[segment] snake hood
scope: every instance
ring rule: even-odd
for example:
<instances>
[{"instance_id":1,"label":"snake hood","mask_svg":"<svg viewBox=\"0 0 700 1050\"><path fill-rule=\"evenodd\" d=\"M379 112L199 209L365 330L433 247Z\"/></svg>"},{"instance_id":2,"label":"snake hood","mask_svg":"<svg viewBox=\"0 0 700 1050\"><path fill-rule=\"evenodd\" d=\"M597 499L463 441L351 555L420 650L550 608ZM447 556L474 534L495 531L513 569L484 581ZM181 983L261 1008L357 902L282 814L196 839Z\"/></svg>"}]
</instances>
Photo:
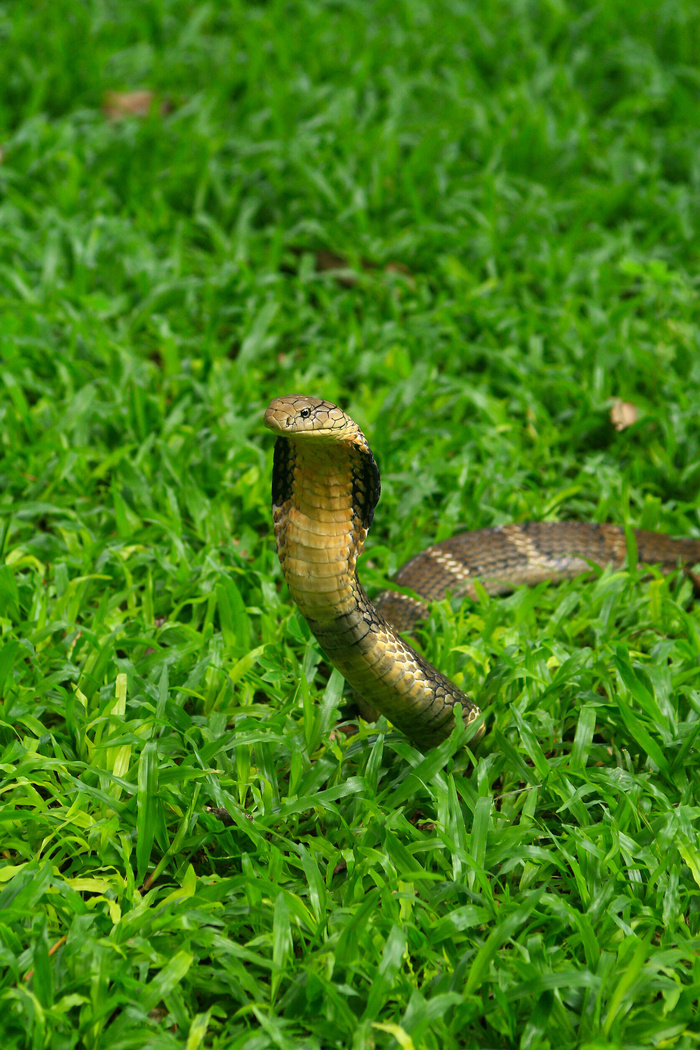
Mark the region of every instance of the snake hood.
<instances>
[{"instance_id":1,"label":"snake hood","mask_svg":"<svg viewBox=\"0 0 700 1050\"><path fill-rule=\"evenodd\" d=\"M309 460L311 467L346 460L353 477L355 508L362 518L365 529L369 531L381 490L379 470L369 445L360 427L336 405L320 398L292 395L274 399L264 414L264 424L278 436L273 467L273 505L279 505L289 498L294 479L293 468L297 449L301 459Z\"/></svg>"}]
</instances>

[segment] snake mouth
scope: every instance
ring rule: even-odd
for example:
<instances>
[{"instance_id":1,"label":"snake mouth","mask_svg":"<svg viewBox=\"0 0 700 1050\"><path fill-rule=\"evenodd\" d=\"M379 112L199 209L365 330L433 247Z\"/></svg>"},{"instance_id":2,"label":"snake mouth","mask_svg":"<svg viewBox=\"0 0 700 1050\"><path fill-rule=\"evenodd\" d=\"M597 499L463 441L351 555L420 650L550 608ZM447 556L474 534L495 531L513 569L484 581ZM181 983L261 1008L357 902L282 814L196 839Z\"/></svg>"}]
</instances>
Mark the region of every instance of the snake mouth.
<instances>
[{"instance_id":1,"label":"snake mouth","mask_svg":"<svg viewBox=\"0 0 700 1050\"><path fill-rule=\"evenodd\" d=\"M296 429L294 425L295 421L293 415L270 406L265 412L263 420L264 426L272 431L276 434L285 434ZM298 433L303 434L303 431L297 431Z\"/></svg>"},{"instance_id":2,"label":"snake mouth","mask_svg":"<svg viewBox=\"0 0 700 1050\"><path fill-rule=\"evenodd\" d=\"M292 420L291 415L283 418L272 409L268 408L264 415L263 422L265 427L277 433L281 433L292 424Z\"/></svg>"}]
</instances>

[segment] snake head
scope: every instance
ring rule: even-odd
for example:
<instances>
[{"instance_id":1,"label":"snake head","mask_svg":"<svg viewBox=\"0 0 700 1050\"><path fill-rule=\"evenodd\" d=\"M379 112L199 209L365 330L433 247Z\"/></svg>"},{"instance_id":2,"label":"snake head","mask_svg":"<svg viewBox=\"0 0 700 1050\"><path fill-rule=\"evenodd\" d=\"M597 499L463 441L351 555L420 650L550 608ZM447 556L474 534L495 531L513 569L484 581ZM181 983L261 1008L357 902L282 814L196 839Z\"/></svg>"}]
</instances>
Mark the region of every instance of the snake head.
<instances>
[{"instance_id":1,"label":"snake head","mask_svg":"<svg viewBox=\"0 0 700 1050\"><path fill-rule=\"evenodd\" d=\"M295 439L306 438L328 440L368 447L362 431L342 409L330 402L320 398L297 395L291 395L273 399L265 413L264 424L277 435Z\"/></svg>"},{"instance_id":2,"label":"snake head","mask_svg":"<svg viewBox=\"0 0 700 1050\"><path fill-rule=\"evenodd\" d=\"M340 464L339 470L347 470L352 479L353 507L365 530L369 529L381 490L379 472L368 443L361 429L341 408L324 399L299 395L291 395L273 399L265 413L263 424L277 435L273 472L273 504L279 506L292 496L294 457L310 454L315 458L317 454Z\"/></svg>"}]
</instances>

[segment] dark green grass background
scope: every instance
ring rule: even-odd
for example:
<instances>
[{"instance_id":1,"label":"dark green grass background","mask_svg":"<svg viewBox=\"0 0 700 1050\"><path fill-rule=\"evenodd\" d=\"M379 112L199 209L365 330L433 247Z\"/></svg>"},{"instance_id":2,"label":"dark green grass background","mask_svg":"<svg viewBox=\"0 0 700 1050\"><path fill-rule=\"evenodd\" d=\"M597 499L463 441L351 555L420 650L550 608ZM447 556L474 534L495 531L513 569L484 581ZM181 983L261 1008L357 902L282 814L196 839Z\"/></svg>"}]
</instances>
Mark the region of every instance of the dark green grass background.
<instances>
[{"instance_id":1,"label":"dark green grass background","mask_svg":"<svg viewBox=\"0 0 700 1050\"><path fill-rule=\"evenodd\" d=\"M392 1048L696 1048L700 1039L700 619L688 582L623 572L434 611L419 645L484 708L488 735L471 762L462 732L425 757L382 722L349 736L331 729L351 711L281 583L269 522L271 442L260 421L271 397L301 391L340 402L365 429L381 464L384 489L362 578L373 588L427 543L465 529L530 518L605 520L697 537L700 472L698 293L700 218L700 10L695 0L585 3L574 0L301 0L290 2L31 0L0 3L0 859L0 1030L3 1048ZM110 121L101 108L106 91L153 90L150 115ZM614 398L635 404L640 419L620 433L609 422Z\"/></svg>"}]
</instances>

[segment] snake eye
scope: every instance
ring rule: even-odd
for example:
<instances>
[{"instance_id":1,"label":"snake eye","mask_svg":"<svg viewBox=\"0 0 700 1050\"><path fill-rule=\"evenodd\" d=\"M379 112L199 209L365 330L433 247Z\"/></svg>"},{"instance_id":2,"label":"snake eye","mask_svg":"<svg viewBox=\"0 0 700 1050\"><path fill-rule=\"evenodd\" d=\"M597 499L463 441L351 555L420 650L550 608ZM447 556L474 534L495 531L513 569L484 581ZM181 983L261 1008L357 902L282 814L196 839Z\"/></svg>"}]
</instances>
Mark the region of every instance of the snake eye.
<instances>
[{"instance_id":1,"label":"snake eye","mask_svg":"<svg viewBox=\"0 0 700 1050\"><path fill-rule=\"evenodd\" d=\"M300 412L300 416L303 418L307 418L311 415L311 410L308 408L303 408Z\"/></svg>"}]
</instances>

